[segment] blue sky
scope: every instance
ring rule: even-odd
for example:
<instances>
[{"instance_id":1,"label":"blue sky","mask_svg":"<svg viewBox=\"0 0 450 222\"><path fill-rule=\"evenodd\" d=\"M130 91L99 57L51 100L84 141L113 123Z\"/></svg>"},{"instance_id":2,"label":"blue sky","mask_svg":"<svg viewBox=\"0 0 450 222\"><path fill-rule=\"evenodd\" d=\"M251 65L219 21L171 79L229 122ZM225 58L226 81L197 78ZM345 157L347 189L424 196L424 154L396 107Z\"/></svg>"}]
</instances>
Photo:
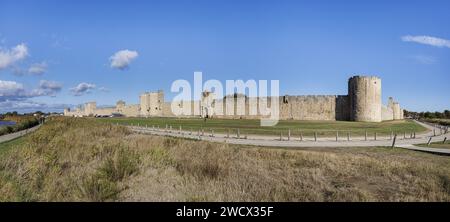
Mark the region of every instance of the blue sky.
<instances>
[{"instance_id":1,"label":"blue sky","mask_svg":"<svg viewBox=\"0 0 450 222\"><path fill-rule=\"evenodd\" d=\"M418 111L450 109L449 89L450 71L450 1L444 1L286 1L109 1L40 1L0 0L0 112L11 111L52 110L61 111L64 105L74 105L96 100L99 105L112 105L121 98L128 103L137 103L141 92L162 89L166 92L166 101L176 95L169 92L173 81L180 79L193 80L193 71L203 71L203 79L217 79L223 81L230 79L253 79L280 80L280 94L299 95L317 94L336 95L347 95L347 79L354 74L376 75L382 78L383 102L391 95L406 109ZM117 64L113 67L111 57L119 52Z\"/></svg>"}]
</instances>

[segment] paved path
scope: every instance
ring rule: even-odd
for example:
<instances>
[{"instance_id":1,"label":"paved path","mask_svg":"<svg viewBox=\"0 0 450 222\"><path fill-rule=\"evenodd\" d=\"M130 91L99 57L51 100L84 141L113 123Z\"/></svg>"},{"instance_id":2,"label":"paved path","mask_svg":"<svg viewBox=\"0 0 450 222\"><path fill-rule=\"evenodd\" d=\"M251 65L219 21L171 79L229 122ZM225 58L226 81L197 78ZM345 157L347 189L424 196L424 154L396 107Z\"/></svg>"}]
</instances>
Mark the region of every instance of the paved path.
<instances>
[{"instance_id":1,"label":"paved path","mask_svg":"<svg viewBox=\"0 0 450 222\"><path fill-rule=\"evenodd\" d=\"M6 142L20 137L34 131L38 129L41 125L38 125L31 128L17 132L0 136L0 143Z\"/></svg>"},{"instance_id":2,"label":"paved path","mask_svg":"<svg viewBox=\"0 0 450 222\"><path fill-rule=\"evenodd\" d=\"M344 138L340 137L337 142L335 137L318 137L316 142L314 138L309 137L301 139L292 137L288 140L287 135L280 140L280 137L257 135L250 135L245 138L245 135L240 135L240 139L235 135L229 135L215 133L213 136L211 132L204 131L203 137L199 132L180 131L175 129L170 130L133 126L128 126L134 131L140 133L164 136L180 137L215 142L222 142L236 144L276 147L363 147L386 146L392 146L393 140L389 137L384 137L375 139L371 138L365 139L365 137L352 137L349 142L345 134ZM431 136L432 141L443 141L446 136L450 140L450 132L445 134L439 130L433 131L434 127L420 122L416 122L430 130L425 133L417 134L415 138L410 138L411 136L398 135L397 137L395 146L403 148L424 151L440 153L446 154L450 154L450 149L441 149L418 147L412 144L418 144L427 143ZM437 136L433 136L435 132Z\"/></svg>"}]
</instances>

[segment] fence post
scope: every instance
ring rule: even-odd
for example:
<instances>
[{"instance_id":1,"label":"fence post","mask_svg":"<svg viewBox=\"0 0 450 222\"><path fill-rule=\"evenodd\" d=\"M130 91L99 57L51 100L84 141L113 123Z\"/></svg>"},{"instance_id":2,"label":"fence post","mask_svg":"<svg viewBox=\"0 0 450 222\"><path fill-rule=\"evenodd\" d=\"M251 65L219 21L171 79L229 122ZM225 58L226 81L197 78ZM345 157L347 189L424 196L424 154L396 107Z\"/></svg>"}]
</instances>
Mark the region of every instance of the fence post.
<instances>
[{"instance_id":1,"label":"fence post","mask_svg":"<svg viewBox=\"0 0 450 222\"><path fill-rule=\"evenodd\" d=\"M300 132L300 141L303 141L303 134L304 133Z\"/></svg>"},{"instance_id":2,"label":"fence post","mask_svg":"<svg viewBox=\"0 0 450 222\"><path fill-rule=\"evenodd\" d=\"M229 138L230 134L230 130L228 128L227 133L226 139L227 138Z\"/></svg>"},{"instance_id":3,"label":"fence post","mask_svg":"<svg viewBox=\"0 0 450 222\"><path fill-rule=\"evenodd\" d=\"M338 137L339 137L338 131L336 131L336 143L338 141Z\"/></svg>"},{"instance_id":4,"label":"fence post","mask_svg":"<svg viewBox=\"0 0 450 222\"><path fill-rule=\"evenodd\" d=\"M238 127L237 132L237 138L240 139L240 129Z\"/></svg>"},{"instance_id":5,"label":"fence post","mask_svg":"<svg viewBox=\"0 0 450 222\"><path fill-rule=\"evenodd\" d=\"M314 138L316 142L317 140L317 132L314 132Z\"/></svg>"},{"instance_id":6,"label":"fence post","mask_svg":"<svg viewBox=\"0 0 450 222\"><path fill-rule=\"evenodd\" d=\"M350 141L350 132L347 132L347 141Z\"/></svg>"},{"instance_id":7,"label":"fence post","mask_svg":"<svg viewBox=\"0 0 450 222\"><path fill-rule=\"evenodd\" d=\"M391 148L394 148L395 146L395 145L397 134L395 134L393 140L393 142Z\"/></svg>"},{"instance_id":8,"label":"fence post","mask_svg":"<svg viewBox=\"0 0 450 222\"><path fill-rule=\"evenodd\" d=\"M214 130L212 128L211 133L211 137L214 137Z\"/></svg>"},{"instance_id":9,"label":"fence post","mask_svg":"<svg viewBox=\"0 0 450 222\"><path fill-rule=\"evenodd\" d=\"M289 128L288 130L288 141L290 141L291 134L291 130Z\"/></svg>"},{"instance_id":10,"label":"fence post","mask_svg":"<svg viewBox=\"0 0 450 222\"><path fill-rule=\"evenodd\" d=\"M427 146L429 146L431 142L432 137L430 137L427 143Z\"/></svg>"},{"instance_id":11,"label":"fence post","mask_svg":"<svg viewBox=\"0 0 450 222\"><path fill-rule=\"evenodd\" d=\"M436 129L434 127L433 132L434 136L436 136Z\"/></svg>"},{"instance_id":12,"label":"fence post","mask_svg":"<svg viewBox=\"0 0 450 222\"><path fill-rule=\"evenodd\" d=\"M280 132L280 135L279 140L282 141L282 132Z\"/></svg>"},{"instance_id":13,"label":"fence post","mask_svg":"<svg viewBox=\"0 0 450 222\"><path fill-rule=\"evenodd\" d=\"M367 134L368 134L366 129L365 134L365 141L367 141Z\"/></svg>"},{"instance_id":14,"label":"fence post","mask_svg":"<svg viewBox=\"0 0 450 222\"><path fill-rule=\"evenodd\" d=\"M377 138L377 132L375 132L374 135L374 139L376 142Z\"/></svg>"},{"instance_id":15,"label":"fence post","mask_svg":"<svg viewBox=\"0 0 450 222\"><path fill-rule=\"evenodd\" d=\"M443 141L443 143L444 145L447 139L447 137L445 137Z\"/></svg>"},{"instance_id":16,"label":"fence post","mask_svg":"<svg viewBox=\"0 0 450 222\"><path fill-rule=\"evenodd\" d=\"M413 135L414 140L416 137L416 132L414 130Z\"/></svg>"}]
</instances>

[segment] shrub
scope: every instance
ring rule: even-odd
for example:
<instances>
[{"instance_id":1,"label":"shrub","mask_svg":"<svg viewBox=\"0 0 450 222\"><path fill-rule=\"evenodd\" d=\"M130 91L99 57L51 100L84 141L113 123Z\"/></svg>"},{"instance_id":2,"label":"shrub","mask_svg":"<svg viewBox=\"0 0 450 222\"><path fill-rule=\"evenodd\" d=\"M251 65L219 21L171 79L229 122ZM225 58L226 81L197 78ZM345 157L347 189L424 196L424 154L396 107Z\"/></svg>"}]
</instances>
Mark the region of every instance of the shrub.
<instances>
[{"instance_id":1,"label":"shrub","mask_svg":"<svg viewBox=\"0 0 450 222\"><path fill-rule=\"evenodd\" d=\"M81 194L82 199L86 199L90 201L101 202L111 200L115 200L120 190L117 185L117 184L105 178L100 174L94 174L82 180L82 184L80 188Z\"/></svg>"},{"instance_id":2,"label":"shrub","mask_svg":"<svg viewBox=\"0 0 450 222\"><path fill-rule=\"evenodd\" d=\"M104 163L99 169L100 174L104 176L107 179L114 182L120 181L124 178L132 174L137 171L138 167L139 157L137 154L132 152L129 149L121 148L116 150L114 156L108 156Z\"/></svg>"}]
</instances>

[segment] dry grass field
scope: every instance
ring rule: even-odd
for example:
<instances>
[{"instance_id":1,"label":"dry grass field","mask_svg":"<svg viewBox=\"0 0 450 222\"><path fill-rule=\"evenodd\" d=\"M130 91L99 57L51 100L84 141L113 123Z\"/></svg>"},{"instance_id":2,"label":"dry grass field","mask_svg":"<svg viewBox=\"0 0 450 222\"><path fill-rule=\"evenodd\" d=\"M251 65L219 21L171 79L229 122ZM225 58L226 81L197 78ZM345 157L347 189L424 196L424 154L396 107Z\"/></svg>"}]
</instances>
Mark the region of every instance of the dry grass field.
<instances>
[{"instance_id":1,"label":"dry grass field","mask_svg":"<svg viewBox=\"0 0 450 222\"><path fill-rule=\"evenodd\" d=\"M23 138L0 145L0 201L450 201L450 162L448 157L397 149L382 148L290 149L278 149L224 144L173 138L134 134L122 126L118 126L87 119L58 118L48 122L37 131Z\"/></svg>"}]
</instances>

